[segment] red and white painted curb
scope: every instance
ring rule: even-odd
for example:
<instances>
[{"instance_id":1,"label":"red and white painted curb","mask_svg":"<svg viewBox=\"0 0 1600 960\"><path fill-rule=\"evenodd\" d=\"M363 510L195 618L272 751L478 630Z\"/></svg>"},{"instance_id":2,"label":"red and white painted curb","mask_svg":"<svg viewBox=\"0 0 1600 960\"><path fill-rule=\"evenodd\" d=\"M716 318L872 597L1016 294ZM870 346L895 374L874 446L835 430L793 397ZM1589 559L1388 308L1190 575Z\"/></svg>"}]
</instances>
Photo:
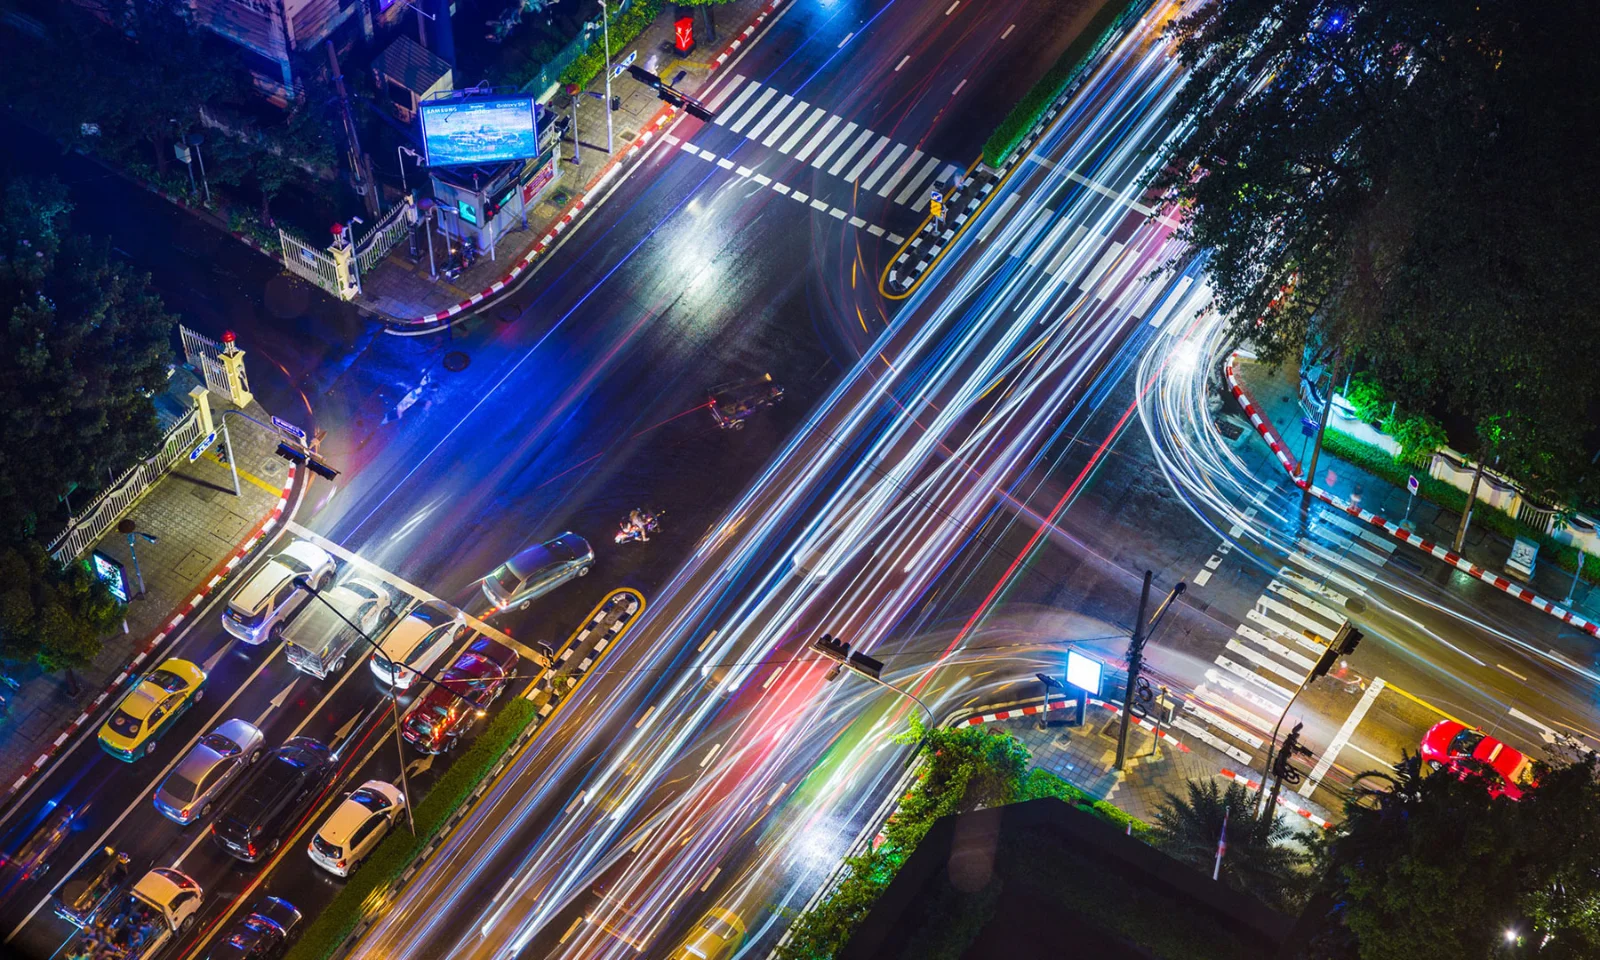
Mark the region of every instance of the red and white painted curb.
<instances>
[{"instance_id":1,"label":"red and white painted curb","mask_svg":"<svg viewBox=\"0 0 1600 960\"><path fill-rule=\"evenodd\" d=\"M1297 803L1289 797L1279 795L1276 801L1279 805L1297 814L1324 829L1331 829L1333 824L1320 816L1313 811ZM1220 770L1220 774L1252 790L1259 790L1262 783L1231 770L1225 768Z\"/></svg>"},{"instance_id":2,"label":"red and white painted curb","mask_svg":"<svg viewBox=\"0 0 1600 960\"><path fill-rule=\"evenodd\" d=\"M163 627L141 645L138 651L102 692L67 725L28 769L15 780L8 790L8 796L16 794L50 761L61 748L122 685L129 678L137 674L142 663L154 653L204 600L243 560L283 518L293 488L296 466L291 463L279 499L271 512L230 555L197 590L195 594L176 609Z\"/></svg>"},{"instance_id":3,"label":"red and white painted curb","mask_svg":"<svg viewBox=\"0 0 1600 960\"><path fill-rule=\"evenodd\" d=\"M573 200L549 229L525 254L516 261L508 273L488 287L466 299L443 310L411 320L390 320L408 325L424 325L448 320L498 294L529 268L535 259L542 255L574 221L582 211L604 187L620 166L639 154L677 114L669 104L662 107L652 119L646 123L637 139L620 153L613 157L591 182L583 194Z\"/></svg>"},{"instance_id":4,"label":"red and white painted curb","mask_svg":"<svg viewBox=\"0 0 1600 960\"><path fill-rule=\"evenodd\" d=\"M1040 714L1050 710L1061 709L1075 704L1075 700L1062 700L1010 709L1000 710L970 717L960 722L956 726L973 726ZM1150 729L1157 737L1184 752L1193 752L1181 740L1174 736L1166 729L1155 729L1154 725L1147 719L1136 716L1132 718L1134 724ZM1090 697L1089 704L1107 709L1114 715L1120 713L1120 707L1115 704Z\"/></svg>"},{"instance_id":5,"label":"red and white painted curb","mask_svg":"<svg viewBox=\"0 0 1600 960\"><path fill-rule=\"evenodd\" d=\"M1593 636L1600 636L1600 625L1499 574L1472 563L1448 548L1423 538L1410 529L1354 505L1311 485L1310 490L1314 496L1348 515L1380 530L1392 537L1448 563L1456 569L1477 579ZM1273 428L1238 381L1235 370L1236 352L1224 363L1224 370L1230 389L1249 415L1258 432L1272 447L1295 484L1304 490L1310 482L1301 476L1300 468L1287 453Z\"/></svg>"},{"instance_id":6,"label":"red and white painted curb","mask_svg":"<svg viewBox=\"0 0 1600 960\"><path fill-rule=\"evenodd\" d=\"M718 69L746 42L752 37L762 23L782 4L783 0L774 0L768 3L722 53L710 63L709 68L713 73Z\"/></svg>"}]
</instances>

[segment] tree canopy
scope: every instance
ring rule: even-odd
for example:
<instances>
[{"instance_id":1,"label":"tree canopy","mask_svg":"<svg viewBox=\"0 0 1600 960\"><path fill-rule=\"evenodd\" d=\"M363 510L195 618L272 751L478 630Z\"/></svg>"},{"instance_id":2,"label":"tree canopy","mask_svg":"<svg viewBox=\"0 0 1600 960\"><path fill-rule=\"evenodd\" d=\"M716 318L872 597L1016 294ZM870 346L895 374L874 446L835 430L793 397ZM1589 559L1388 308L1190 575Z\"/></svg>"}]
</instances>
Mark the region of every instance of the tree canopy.
<instances>
[{"instance_id":1,"label":"tree canopy","mask_svg":"<svg viewBox=\"0 0 1600 960\"><path fill-rule=\"evenodd\" d=\"M62 185L53 179L16 178L0 183L0 311L6 334L0 356L0 613L0 656L12 660L37 659L46 667L77 666L93 656L99 634L121 617L103 584L80 569L62 569L38 545L42 519L64 517L62 498L80 486L95 489L153 450L161 438L150 395L165 388L172 321L145 276L110 258L106 245L70 232L71 204Z\"/></svg>"},{"instance_id":2,"label":"tree canopy","mask_svg":"<svg viewBox=\"0 0 1600 960\"><path fill-rule=\"evenodd\" d=\"M1232 0L1200 6L1171 28L1190 76L1176 103L1185 123L1153 185L1181 203L1186 237L1206 254L1219 307L1270 363L1294 357L1304 347L1370 368L1402 407L1419 413L1437 409L1464 417L1477 427L1480 455L1536 489L1563 498L1592 497L1599 488L1585 448L1600 384L1580 372L1582 359L1600 353L1600 329L1587 298L1600 278L1600 262L1591 255L1600 135L1600 76L1592 68L1593 0L1566 5L1422 0L1382 0L1354 5L1321 0Z\"/></svg>"},{"instance_id":3,"label":"tree canopy","mask_svg":"<svg viewBox=\"0 0 1600 960\"><path fill-rule=\"evenodd\" d=\"M1213 778L1188 782L1186 796L1165 792L1149 837L1154 846L1208 875L1212 871L1226 815L1227 849L1220 868L1220 878L1231 887L1250 894L1267 904L1284 910L1299 906L1309 877L1301 868L1306 859L1301 850L1291 843L1294 833L1284 820L1264 812L1258 816L1253 793L1237 783L1230 783L1224 791Z\"/></svg>"},{"instance_id":4,"label":"tree canopy","mask_svg":"<svg viewBox=\"0 0 1600 960\"><path fill-rule=\"evenodd\" d=\"M1490 781L1478 773L1462 778L1445 772L1424 776L1414 756L1398 764L1386 790L1359 794L1320 851L1324 889L1333 908L1309 955L1330 960L1453 960L1494 955L1576 958L1600 956L1600 791L1593 758L1540 768L1537 782L1517 801L1490 795Z\"/></svg>"}]
</instances>

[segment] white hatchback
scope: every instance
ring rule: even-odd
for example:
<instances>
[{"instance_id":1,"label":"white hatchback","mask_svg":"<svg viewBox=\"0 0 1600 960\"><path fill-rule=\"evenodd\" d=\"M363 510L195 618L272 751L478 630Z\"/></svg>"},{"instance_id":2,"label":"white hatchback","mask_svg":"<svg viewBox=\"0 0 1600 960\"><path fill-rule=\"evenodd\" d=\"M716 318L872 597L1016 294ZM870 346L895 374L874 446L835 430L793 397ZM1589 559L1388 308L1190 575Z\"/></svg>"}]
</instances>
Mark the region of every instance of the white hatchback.
<instances>
[{"instance_id":1,"label":"white hatchback","mask_svg":"<svg viewBox=\"0 0 1600 960\"><path fill-rule=\"evenodd\" d=\"M369 662L373 673L382 681L402 690L408 689L416 682L419 672L426 672L447 653L466 628L464 620L458 612L438 601L428 601L413 608L384 638L378 651L374 651Z\"/></svg>"},{"instance_id":2,"label":"white hatchback","mask_svg":"<svg viewBox=\"0 0 1600 960\"><path fill-rule=\"evenodd\" d=\"M325 869L341 877L348 877L387 834L395 822L404 812L406 800L398 788L383 780L370 780L348 794L324 823L307 848L312 860Z\"/></svg>"}]
</instances>

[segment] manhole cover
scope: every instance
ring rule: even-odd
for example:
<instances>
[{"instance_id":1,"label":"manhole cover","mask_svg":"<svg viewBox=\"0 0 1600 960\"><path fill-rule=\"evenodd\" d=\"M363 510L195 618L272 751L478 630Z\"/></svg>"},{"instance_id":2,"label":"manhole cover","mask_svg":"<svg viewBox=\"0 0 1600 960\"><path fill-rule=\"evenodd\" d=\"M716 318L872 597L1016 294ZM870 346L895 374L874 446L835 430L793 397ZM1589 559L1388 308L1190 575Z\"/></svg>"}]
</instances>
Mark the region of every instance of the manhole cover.
<instances>
[{"instance_id":1,"label":"manhole cover","mask_svg":"<svg viewBox=\"0 0 1600 960\"><path fill-rule=\"evenodd\" d=\"M1363 614L1367 609L1367 605L1364 600L1354 597L1346 598L1344 605L1346 609L1355 614Z\"/></svg>"},{"instance_id":2,"label":"manhole cover","mask_svg":"<svg viewBox=\"0 0 1600 960\"><path fill-rule=\"evenodd\" d=\"M470 362L470 357L465 352L457 351L451 351L446 354L443 360L443 364L446 370L452 372L459 372L467 368Z\"/></svg>"}]
</instances>

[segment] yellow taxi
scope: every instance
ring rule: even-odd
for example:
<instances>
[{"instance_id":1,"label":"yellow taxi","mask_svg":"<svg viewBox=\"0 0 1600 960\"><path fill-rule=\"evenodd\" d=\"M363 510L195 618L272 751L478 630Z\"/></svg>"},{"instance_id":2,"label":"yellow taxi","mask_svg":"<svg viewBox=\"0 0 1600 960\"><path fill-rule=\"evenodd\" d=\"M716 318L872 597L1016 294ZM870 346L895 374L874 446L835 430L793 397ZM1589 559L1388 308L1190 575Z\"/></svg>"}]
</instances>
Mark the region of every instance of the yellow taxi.
<instances>
[{"instance_id":1,"label":"yellow taxi","mask_svg":"<svg viewBox=\"0 0 1600 960\"><path fill-rule=\"evenodd\" d=\"M713 907L701 919L690 933L669 956L669 960L725 960L733 955L744 939L746 928L739 916L725 908Z\"/></svg>"},{"instance_id":2,"label":"yellow taxi","mask_svg":"<svg viewBox=\"0 0 1600 960\"><path fill-rule=\"evenodd\" d=\"M99 744L110 755L126 762L131 762L152 752L158 739L175 725L178 718L203 697L207 675L198 665L173 657L139 678L119 703L99 732Z\"/></svg>"}]
</instances>

